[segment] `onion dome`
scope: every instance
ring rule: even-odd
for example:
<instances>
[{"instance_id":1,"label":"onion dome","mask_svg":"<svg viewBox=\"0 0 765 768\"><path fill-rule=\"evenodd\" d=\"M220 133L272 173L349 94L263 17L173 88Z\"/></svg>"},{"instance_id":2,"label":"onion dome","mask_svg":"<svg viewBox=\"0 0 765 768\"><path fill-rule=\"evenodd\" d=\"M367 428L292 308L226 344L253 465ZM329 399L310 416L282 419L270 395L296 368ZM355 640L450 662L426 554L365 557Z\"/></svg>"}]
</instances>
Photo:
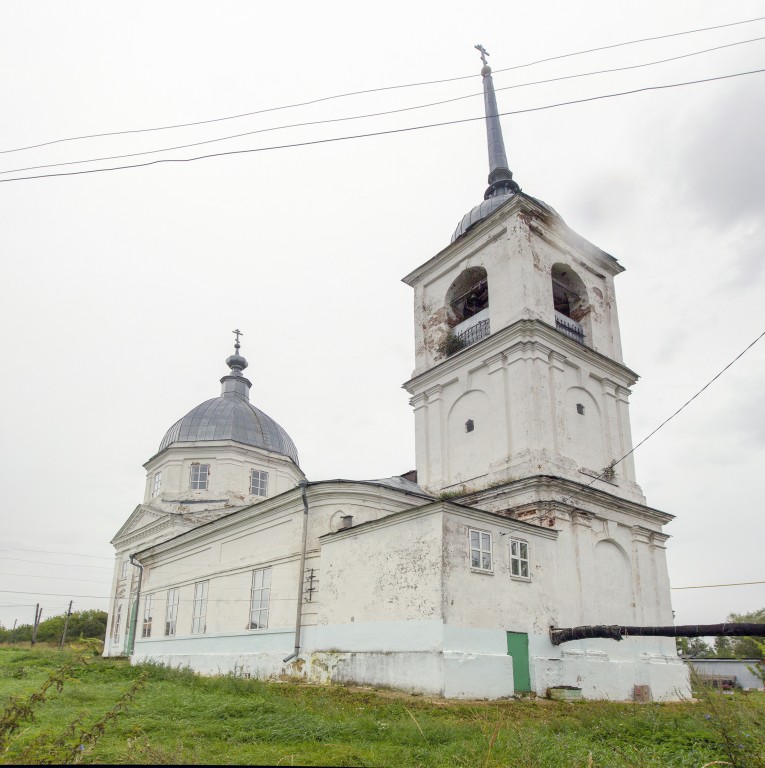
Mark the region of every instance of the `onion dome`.
<instances>
[{"instance_id":1,"label":"onion dome","mask_svg":"<svg viewBox=\"0 0 765 768\"><path fill-rule=\"evenodd\" d=\"M287 457L299 466L297 449L286 431L273 419L250 403L248 394L252 383L241 373L248 365L247 360L239 354L238 331L234 354L228 357L226 363L231 371L221 379L222 391L220 396L201 403L170 427L159 445L159 453L173 444L207 441L223 441L228 440L273 452Z\"/></svg>"}]
</instances>

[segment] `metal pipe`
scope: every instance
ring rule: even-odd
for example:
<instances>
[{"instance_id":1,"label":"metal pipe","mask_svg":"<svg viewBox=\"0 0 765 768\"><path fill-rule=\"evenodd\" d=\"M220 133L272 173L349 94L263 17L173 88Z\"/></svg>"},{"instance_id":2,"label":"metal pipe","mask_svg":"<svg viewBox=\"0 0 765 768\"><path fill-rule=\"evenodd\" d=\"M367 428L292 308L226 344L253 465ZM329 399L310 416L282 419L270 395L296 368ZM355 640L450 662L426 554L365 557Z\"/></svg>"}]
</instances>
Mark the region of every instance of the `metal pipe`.
<instances>
[{"instance_id":1,"label":"metal pipe","mask_svg":"<svg viewBox=\"0 0 765 768\"><path fill-rule=\"evenodd\" d=\"M305 570L305 565L307 542L308 512L308 505L306 493L307 481L300 482L304 510L303 515L302 544L298 583L296 617L295 644L293 653L282 660L284 664L298 657L300 650L300 646L302 622L302 607L303 585Z\"/></svg>"},{"instance_id":2,"label":"metal pipe","mask_svg":"<svg viewBox=\"0 0 765 768\"><path fill-rule=\"evenodd\" d=\"M576 640L592 638L603 638L621 641L622 637L638 636L643 637L693 637L716 636L754 636L761 637L765 636L765 624L751 623L724 623L712 625L643 626L603 625L590 625L568 628L550 627L550 636L553 646Z\"/></svg>"},{"instance_id":3,"label":"metal pipe","mask_svg":"<svg viewBox=\"0 0 765 768\"><path fill-rule=\"evenodd\" d=\"M135 637L137 629L138 611L141 592L142 580L144 566L131 554L129 558L131 565L140 568L135 599L133 606L132 614L130 618L130 629L128 635L128 642L127 655L129 656L133 654L135 643Z\"/></svg>"}]
</instances>

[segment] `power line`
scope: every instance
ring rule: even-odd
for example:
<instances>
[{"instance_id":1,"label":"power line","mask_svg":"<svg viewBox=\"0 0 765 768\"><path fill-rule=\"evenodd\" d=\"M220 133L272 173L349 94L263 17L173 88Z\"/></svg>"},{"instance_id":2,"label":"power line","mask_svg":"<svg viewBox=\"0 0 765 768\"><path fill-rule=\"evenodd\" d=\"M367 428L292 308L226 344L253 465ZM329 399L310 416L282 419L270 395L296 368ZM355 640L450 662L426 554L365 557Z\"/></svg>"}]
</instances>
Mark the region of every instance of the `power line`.
<instances>
[{"instance_id":1,"label":"power line","mask_svg":"<svg viewBox=\"0 0 765 768\"><path fill-rule=\"evenodd\" d=\"M52 551L33 549L28 549L12 547L13 548L4 548L0 549L0 552L9 551L27 552L42 553L64 555L93 558L98 559L104 559L113 560L113 557L100 556L96 556L89 554L68 552Z\"/></svg>"},{"instance_id":2,"label":"power line","mask_svg":"<svg viewBox=\"0 0 765 768\"><path fill-rule=\"evenodd\" d=\"M483 92L479 92L428 103L377 112L267 127L230 135L167 147L130 153L16 168L0 171L0 175L36 170L144 156L211 144L259 134L295 128L308 127L385 116L443 105L482 96ZM496 91L509 90L582 78L643 68L685 59L732 47L765 40L765 36L761 36L658 60L625 66L574 74L500 87Z\"/></svg>"},{"instance_id":3,"label":"power line","mask_svg":"<svg viewBox=\"0 0 765 768\"><path fill-rule=\"evenodd\" d=\"M83 579L58 575L51 576L51 575L28 574L6 573L0 573L0 576L5 576L16 577L24 579L29 578L33 578L54 579L57 581L65 580L66 581L74 581L96 583L104 584L104 579Z\"/></svg>"},{"instance_id":4,"label":"power line","mask_svg":"<svg viewBox=\"0 0 765 768\"><path fill-rule=\"evenodd\" d=\"M185 163L220 157L287 149L404 133L420 130L461 124L485 119L485 115L481 116L381 131L321 139L264 147L227 151L186 158L164 158L141 163L103 168L38 175L8 179L0 179L0 184L21 181L119 171L167 163ZM669 89L718 81L765 72L765 68L689 81L662 85L648 86L636 89L529 108L499 113L498 117L523 114L561 107L575 105L651 91Z\"/></svg>"},{"instance_id":5,"label":"power line","mask_svg":"<svg viewBox=\"0 0 765 768\"><path fill-rule=\"evenodd\" d=\"M567 503L575 499L585 490L590 487L593 483L609 474L612 469L627 458L681 412L710 386L715 381L735 363L765 335L765 330L755 338L755 339L724 367L699 390L672 414L662 422L650 433L619 459L612 462L601 474L594 478L588 483L577 493L561 500L561 503Z\"/></svg>"},{"instance_id":6,"label":"power line","mask_svg":"<svg viewBox=\"0 0 765 768\"><path fill-rule=\"evenodd\" d=\"M52 140L32 145L4 150L0 150L0 154L4 154L49 146L54 144L120 135L153 132L214 123L283 110L313 105L327 101L378 92L446 83L475 78L477 74L473 74L435 80L378 87L332 95L306 101L251 111L234 115L184 123L138 129L132 129L76 136ZM644 38L577 51L545 58L530 62L494 70L495 73L505 72L572 57L642 43L666 39L752 23L765 19L765 17L756 17L751 19Z\"/></svg>"},{"instance_id":7,"label":"power line","mask_svg":"<svg viewBox=\"0 0 765 768\"><path fill-rule=\"evenodd\" d=\"M702 589L722 587L729 587L749 585L765 584L765 581L752 581L750 582L729 583L721 584L698 585L679 587L671 587L671 589L676 590L698 589Z\"/></svg>"},{"instance_id":8,"label":"power line","mask_svg":"<svg viewBox=\"0 0 765 768\"><path fill-rule=\"evenodd\" d=\"M1 560L8 561L21 562L46 565L56 567L94 568L97 569L108 570L110 571L114 569L112 567L91 565L72 563L52 563L45 561L29 560L9 557L5 557Z\"/></svg>"},{"instance_id":9,"label":"power line","mask_svg":"<svg viewBox=\"0 0 765 768\"><path fill-rule=\"evenodd\" d=\"M107 596L99 595L75 595L59 593L35 592L8 590L0 590L0 593L11 594L40 595L62 597L67 597L77 599L101 599L110 600L111 598L108 594Z\"/></svg>"}]
</instances>

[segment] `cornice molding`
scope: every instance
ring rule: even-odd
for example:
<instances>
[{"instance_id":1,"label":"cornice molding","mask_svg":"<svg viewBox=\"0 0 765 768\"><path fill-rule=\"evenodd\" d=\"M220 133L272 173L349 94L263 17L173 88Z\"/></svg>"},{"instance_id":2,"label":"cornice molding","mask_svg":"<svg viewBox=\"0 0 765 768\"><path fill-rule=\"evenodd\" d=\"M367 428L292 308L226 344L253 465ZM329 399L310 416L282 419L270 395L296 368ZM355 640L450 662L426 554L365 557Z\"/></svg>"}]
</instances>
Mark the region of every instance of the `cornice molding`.
<instances>
[{"instance_id":1,"label":"cornice molding","mask_svg":"<svg viewBox=\"0 0 765 768\"><path fill-rule=\"evenodd\" d=\"M611 378L620 387L626 389L635 384L639 377L636 373L624 365L589 347L578 343L539 319L521 319L446 358L427 370L405 382L402 386L413 396L442 384L443 377L456 376L465 366L488 365L488 360L499 355L510 356L515 352L554 355L559 363L561 355L565 358L583 359L601 372L603 378Z\"/></svg>"},{"instance_id":2,"label":"cornice molding","mask_svg":"<svg viewBox=\"0 0 765 768\"><path fill-rule=\"evenodd\" d=\"M539 503L554 504L561 508L578 513L584 512L598 518L602 517L587 507L598 506L613 508L638 518L646 520L654 524L664 525L672 521L676 516L591 486L583 485L562 477L550 475L534 475L493 488L475 492L461 498L461 502L478 505L490 499L503 496L510 491L528 492L534 491L560 494L561 499L540 499ZM526 502L518 508L527 507L536 502ZM572 503L566 500L574 496L577 503Z\"/></svg>"},{"instance_id":3,"label":"cornice molding","mask_svg":"<svg viewBox=\"0 0 765 768\"><path fill-rule=\"evenodd\" d=\"M364 533L379 529L396 525L402 522L421 517L445 513L458 514L464 517L484 523L488 522L505 527L510 531L516 531L531 535L537 535L543 538L556 539L559 533L555 530L546 529L536 525L478 508L467 506L447 500L439 500L432 503L396 512L374 520L365 522L347 529L343 529L325 534L319 537L320 542L344 539L359 533Z\"/></svg>"},{"instance_id":4,"label":"cornice molding","mask_svg":"<svg viewBox=\"0 0 765 768\"><path fill-rule=\"evenodd\" d=\"M149 559L179 547L199 546L201 540L227 533L231 533L246 526L259 517L277 516L281 514L303 514L302 489L298 486L279 495L231 512L215 520L198 525L171 538L135 553L139 559ZM433 497L413 492L396 489L369 481L328 480L307 484L306 491L310 513L311 501L316 502L341 498L365 496L371 500L378 500L382 495L393 501L407 499L413 497L430 501Z\"/></svg>"}]
</instances>

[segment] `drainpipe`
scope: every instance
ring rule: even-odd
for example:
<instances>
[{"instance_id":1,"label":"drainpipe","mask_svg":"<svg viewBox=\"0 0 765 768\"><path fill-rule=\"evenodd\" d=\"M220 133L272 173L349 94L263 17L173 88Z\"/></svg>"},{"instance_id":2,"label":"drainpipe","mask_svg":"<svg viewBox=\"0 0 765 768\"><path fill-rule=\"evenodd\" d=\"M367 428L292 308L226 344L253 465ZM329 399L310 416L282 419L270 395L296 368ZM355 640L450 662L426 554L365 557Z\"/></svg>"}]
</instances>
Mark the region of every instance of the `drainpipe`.
<instances>
[{"instance_id":1,"label":"drainpipe","mask_svg":"<svg viewBox=\"0 0 765 768\"><path fill-rule=\"evenodd\" d=\"M134 651L135 639L137 629L138 611L140 598L143 573L144 566L131 554L129 558L131 565L140 568L139 573L137 589L130 620L130 626L128 638L127 656L131 656Z\"/></svg>"},{"instance_id":2,"label":"drainpipe","mask_svg":"<svg viewBox=\"0 0 765 768\"><path fill-rule=\"evenodd\" d=\"M308 505L306 493L307 481L303 481L300 485L302 491L303 509L302 545L298 584L296 617L295 644L293 653L282 660L284 664L298 657L300 650L301 631L302 621L302 607L303 585L305 570L305 565L307 542L308 514Z\"/></svg>"}]
</instances>

